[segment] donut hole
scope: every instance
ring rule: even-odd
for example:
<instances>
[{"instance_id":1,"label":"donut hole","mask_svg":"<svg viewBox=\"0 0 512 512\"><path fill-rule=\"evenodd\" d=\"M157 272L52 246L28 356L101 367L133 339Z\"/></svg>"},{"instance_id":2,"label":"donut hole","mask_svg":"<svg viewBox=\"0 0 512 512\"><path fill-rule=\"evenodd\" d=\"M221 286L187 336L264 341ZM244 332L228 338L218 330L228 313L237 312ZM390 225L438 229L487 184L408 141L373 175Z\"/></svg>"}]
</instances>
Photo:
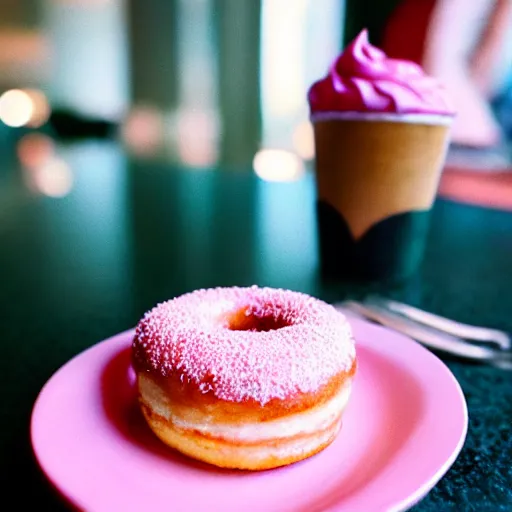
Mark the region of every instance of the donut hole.
<instances>
[{"instance_id":1,"label":"donut hole","mask_svg":"<svg viewBox=\"0 0 512 512\"><path fill-rule=\"evenodd\" d=\"M257 311L247 308L243 308L230 314L227 319L227 329L235 331L242 331L265 332L280 329L291 325L293 324L281 314L277 314L273 311Z\"/></svg>"}]
</instances>

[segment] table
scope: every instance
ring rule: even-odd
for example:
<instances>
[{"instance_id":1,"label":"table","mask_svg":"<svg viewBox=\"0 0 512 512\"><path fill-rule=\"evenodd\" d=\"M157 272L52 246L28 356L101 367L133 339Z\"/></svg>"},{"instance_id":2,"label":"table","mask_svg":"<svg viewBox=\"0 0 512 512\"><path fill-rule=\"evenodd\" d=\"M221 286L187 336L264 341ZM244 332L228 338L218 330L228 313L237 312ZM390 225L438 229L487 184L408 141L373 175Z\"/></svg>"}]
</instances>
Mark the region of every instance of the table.
<instances>
[{"instance_id":1,"label":"table","mask_svg":"<svg viewBox=\"0 0 512 512\"><path fill-rule=\"evenodd\" d=\"M0 307L2 322L2 346L1 371L3 386L0 449L5 490L24 485L16 498L18 505L59 510L59 502L34 464L29 441L29 418L33 402L45 381L69 358L102 339L133 326L144 312L157 302L200 287L258 284L299 290L332 302L365 294L370 287L324 282L319 276L316 244L313 177L309 174L294 183L270 183L259 179L248 169L187 170L162 163L131 160L115 142L88 141L66 145L60 149L72 173L65 184L74 186L67 197L55 198L35 193L27 187L11 147L4 151L0 173ZM458 320L512 330L512 214L438 200L435 206L428 248L422 268L406 285L393 287L372 286L371 289ZM450 471L413 511L503 511L512 509L512 389L510 372L444 358L465 391L471 424L464 449ZM64 192L62 188L41 187L48 193Z\"/></svg>"}]
</instances>

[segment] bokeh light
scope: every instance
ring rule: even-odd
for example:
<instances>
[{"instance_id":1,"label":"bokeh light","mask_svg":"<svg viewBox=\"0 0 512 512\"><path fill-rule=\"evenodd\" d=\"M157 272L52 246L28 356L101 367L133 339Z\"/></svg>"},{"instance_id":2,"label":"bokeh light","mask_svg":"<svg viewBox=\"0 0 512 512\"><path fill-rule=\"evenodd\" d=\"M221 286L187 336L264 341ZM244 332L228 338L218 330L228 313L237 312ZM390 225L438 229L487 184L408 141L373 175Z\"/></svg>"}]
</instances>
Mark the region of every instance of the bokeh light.
<instances>
[{"instance_id":1,"label":"bokeh light","mask_svg":"<svg viewBox=\"0 0 512 512\"><path fill-rule=\"evenodd\" d=\"M148 106L135 106L127 117L121 129L122 138L130 150L134 153L140 155L151 155L157 152L162 143L164 127L164 122L162 114L155 108Z\"/></svg>"},{"instance_id":2,"label":"bokeh light","mask_svg":"<svg viewBox=\"0 0 512 512\"><path fill-rule=\"evenodd\" d=\"M65 161L57 157L52 157L46 163L32 172L32 183L35 189L40 193L47 196L56 198L68 195L72 188L73 184L73 176L71 170Z\"/></svg>"},{"instance_id":3,"label":"bokeh light","mask_svg":"<svg viewBox=\"0 0 512 512\"><path fill-rule=\"evenodd\" d=\"M31 119L34 111L34 104L29 94L23 90L17 89L14 89L7 91L0 96L0 118L7 126L14 127L21 127L27 125Z\"/></svg>"},{"instance_id":4,"label":"bokeh light","mask_svg":"<svg viewBox=\"0 0 512 512\"><path fill-rule=\"evenodd\" d=\"M313 127L309 121L304 121L296 127L293 133L293 145L298 155L305 160L310 160L314 158L315 153L314 136Z\"/></svg>"},{"instance_id":5,"label":"bokeh light","mask_svg":"<svg viewBox=\"0 0 512 512\"><path fill-rule=\"evenodd\" d=\"M4 92L0 98L0 118L7 126L14 127L19 127L26 126L36 128L40 127L48 121L50 114L50 107L47 99L45 95L42 91L35 89L14 89Z\"/></svg>"},{"instance_id":6,"label":"bokeh light","mask_svg":"<svg viewBox=\"0 0 512 512\"><path fill-rule=\"evenodd\" d=\"M206 167L214 165L217 160L218 154L217 142L219 129L219 123L214 111L193 109L188 109L178 112L176 119L176 132L178 152L181 161L187 165L194 167Z\"/></svg>"},{"instance_id":7,"label":"bokeh light","mask_svg":"<svg viewBox=\"0 0 512 512\"><path fill-rule=\"evenodd\" d=\"M73 186L73 174L67 163L57 155L54 141L46 135L38 133L31 133L23 136L19 141L16 148L18 157L22 167L24 180L28 188L34 193L56 198L63 197L69 194Z\"/></svg>"},{"instance_id":8,"label":"bokeh light","mask_svg":"<svg viewBox=\"0 0 512 512\"><path fill-rule=\"evenodd\" d=\"M17 155L22 166L28 169L35 169L44 165L54 155L55 147L53 140L49 136L38 133L31 133L23 136L19 141L17 145Z\"/></svg>"},{"instance_id":9,"label":"bokeh light","mask_svg":"<svg viewBox=\"0 0 512 512\"><path fill-rule=\"evenodd\" d=\"M263 149L257 152L253 160L253 168L258 177L267 181L280 182L293 181L302 177L305 172L305 166L303 161L296 155L289 151L277 149Z\"/></svg>"},{"instance_id":10,"label":"bokeh light","mask_svg":"<svg viewBox=\"0 0 512 512\"><path fill-rule=\"evenodd\" d=\"M32 103L32 112L29 120L26 125L33 128L39 128L47 122L51 113L50 105L46 96L42 91L35 89L25 89L21 91L28 95Z\"/></svg>"}]
</instances>

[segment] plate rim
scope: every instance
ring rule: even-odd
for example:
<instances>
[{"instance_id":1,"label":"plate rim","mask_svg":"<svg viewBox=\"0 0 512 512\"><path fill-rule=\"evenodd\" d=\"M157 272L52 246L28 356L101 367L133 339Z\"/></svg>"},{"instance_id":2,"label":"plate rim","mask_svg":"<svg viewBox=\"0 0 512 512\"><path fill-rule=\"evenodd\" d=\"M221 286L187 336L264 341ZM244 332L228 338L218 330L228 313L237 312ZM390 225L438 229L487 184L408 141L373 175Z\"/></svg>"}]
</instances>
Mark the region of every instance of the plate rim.
<instances>
[{"instance_id":1,"label":"plate rim","mask_svg":"<svg viewBox=\"0 0 512 512\"><path fill-rule=\"evenodd\" d=\"M387 512L403 512L416 504L426 496L449 470L458 457L465 443L468 430L468 409L466 399L459 383L450 369L439 357L409 337L380 325L346 314L347 318L356 332L359 329L368 329L389 334L396 338L400 338L403 342L413 344L418 351L425 357L429 358L433 363L439 365L450 379L460 401L461 410L462 430L455 445L446 459L430 478L419 485L417 489L401 500L387 509ZM66 493L46 468L37 449L35 439L35 433L38 411L46 391L57 376L78 359L101 346L119 343L121 339L129 338L133 336L136 328L130 328L95 343L75 355L58 368L47 380L40 390L34 402L30 417L30 440L32 453L38 467L57 496L65 503L77 509L81 507L77 500ZM365 343L365 347L375 351L388 359L391 355L378 349L378 344ZM338 502L324 510L335 511L340 503ZM412 375L418 378L418 372L414 372L414 367L410 367Z\"/></svg>"}]
</instances>

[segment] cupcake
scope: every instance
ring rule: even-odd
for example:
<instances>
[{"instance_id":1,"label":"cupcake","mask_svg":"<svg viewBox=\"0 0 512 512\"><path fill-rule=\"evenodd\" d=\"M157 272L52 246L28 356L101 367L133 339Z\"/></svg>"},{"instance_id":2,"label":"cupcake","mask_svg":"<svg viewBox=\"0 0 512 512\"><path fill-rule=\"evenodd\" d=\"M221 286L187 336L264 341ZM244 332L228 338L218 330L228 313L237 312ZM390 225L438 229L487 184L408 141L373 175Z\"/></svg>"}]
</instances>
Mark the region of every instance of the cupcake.
<instances>
[{"instance_id":1,"label":"cupcake","mask_svg":"<svg viewBox=\"0 0 512 512\"><path fill-rule=\"evenodd\" d=\"M415 271L422 257L430 210L435 196L449 141L449 131L454 112L443 86L435 79L426 75L419 65L412 62L388 58L385 53L370 44L365 29L357 37L334 62L326 77L313 84L308 93L311 120L314 127L316 154L316 175L321 258L324 269L331 273L369 278L404 278Z\"/></svg>"}]
</instances>

